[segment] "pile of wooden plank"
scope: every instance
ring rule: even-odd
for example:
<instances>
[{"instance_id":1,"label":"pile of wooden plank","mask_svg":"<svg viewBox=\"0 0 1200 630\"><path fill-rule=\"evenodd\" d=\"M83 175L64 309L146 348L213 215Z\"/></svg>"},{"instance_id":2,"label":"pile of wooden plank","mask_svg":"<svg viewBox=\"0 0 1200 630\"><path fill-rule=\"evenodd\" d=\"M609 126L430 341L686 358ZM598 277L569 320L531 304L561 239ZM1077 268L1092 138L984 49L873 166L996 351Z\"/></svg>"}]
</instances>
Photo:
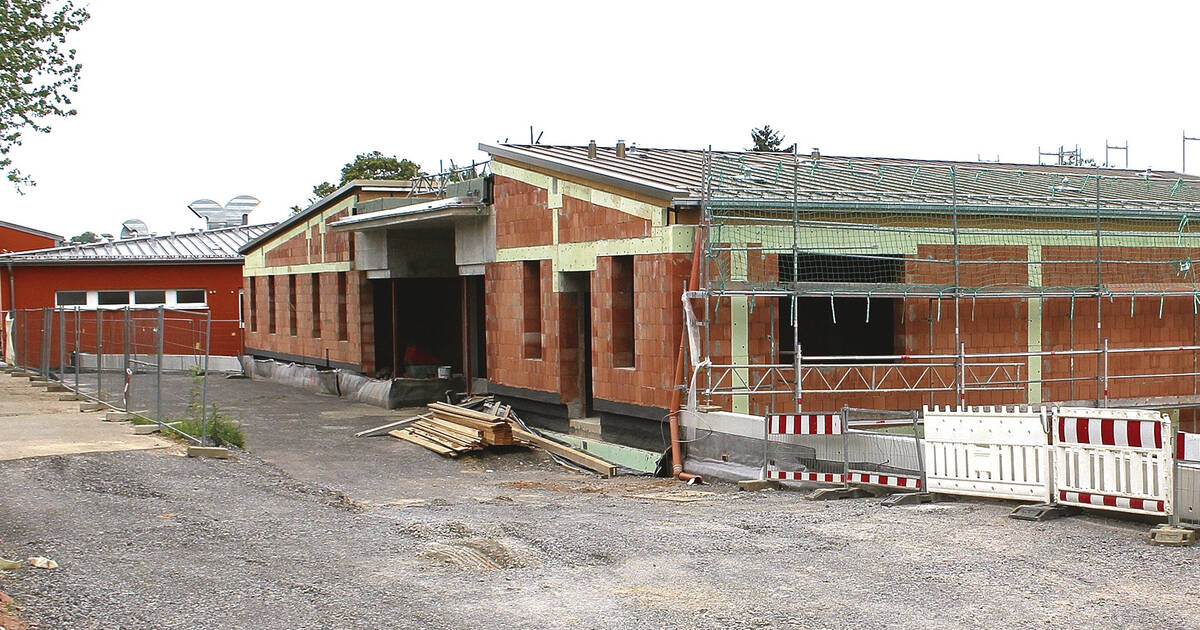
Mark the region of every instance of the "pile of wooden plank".
<instances>
[{"instance_id":1,"label":"pile of wooden plank","mask_svg":"<svg viewBox=\"0 0 1200 630\"><path fill-rule=\"evenodd\" d=\"M445 403L433 403L428 406L428 411L403 427L387 431L390 436L417 444L442 455L451 457L488 446L506 446L514 444L512 427L505 419L493 413L483 412Z\"/></svg>"},{"instance_id":2,"label":"pile of wooden plank","mask_svg":"<svg viewBox=\"0 0 1200 630\"><path fill-rule=\"evenodd\" d=\"M509 446L516 445L540 448L581 467L597 472L606 477L616 476L616 467L610 463L535 433L524 426L508 406L485 399L476 398L459 405L444 403L430 403L424 414L357 433L355 437L365 437L385 434L420 446L444 456L451 457L492 446Z\"/></svg>"}]
</instances>

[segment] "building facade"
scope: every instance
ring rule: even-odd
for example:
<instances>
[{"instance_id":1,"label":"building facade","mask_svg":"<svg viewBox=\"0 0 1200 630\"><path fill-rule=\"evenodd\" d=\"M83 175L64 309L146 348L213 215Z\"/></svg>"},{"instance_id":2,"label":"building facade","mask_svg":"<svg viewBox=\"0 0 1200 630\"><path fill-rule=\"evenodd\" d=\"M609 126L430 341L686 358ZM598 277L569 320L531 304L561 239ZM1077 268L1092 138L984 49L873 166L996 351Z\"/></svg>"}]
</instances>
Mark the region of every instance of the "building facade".
<instances>
[{"instance_id":1,"label":"building facade","mask_svg":"<svg viewBox=\"0 0 1200 630\"><path fill-rule=\"evenodd\" d=\"M208 343L212 355L237 356L243 352L241 300L242 276L239 248L251 239L266 232L271 225L257 225L116 240L0 255L0 284L6 289L2 306L10 323L26 324L26 328L38 326L38 310L59 307L91 314L97 311L147 311L161 306L174 310L211 314L212 328ZM201 331L190 329L168 330L167 353L194 353ZM42 352L40 336L32 335L15 339L12 359L27 366ZM59 357L57 345L49 356ZM108 316L115 323L117 315Z\"/></svg>"}]
</instances>

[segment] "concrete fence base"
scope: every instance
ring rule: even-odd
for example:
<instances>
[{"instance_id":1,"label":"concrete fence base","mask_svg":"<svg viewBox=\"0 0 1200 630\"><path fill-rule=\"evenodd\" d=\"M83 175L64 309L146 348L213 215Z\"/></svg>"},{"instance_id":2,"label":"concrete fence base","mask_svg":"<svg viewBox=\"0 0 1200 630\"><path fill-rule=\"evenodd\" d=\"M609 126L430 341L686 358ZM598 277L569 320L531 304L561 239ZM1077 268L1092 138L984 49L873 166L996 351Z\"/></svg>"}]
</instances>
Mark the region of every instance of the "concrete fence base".
<instances>
[{"instance_id":1,"label":"concrete fence base","mask_svg":"<svg viewBox=\"0 0 1200 630\"><path fill-rule=\"evenodd\" d=\"M419 406L437 400L446 400L446 392L464 392L464 382L460 374L448 379L416 379L412 378L374 379L338 369L320 369L313 366L242 356L240 360L243 373L251 379L272 381L310 391L390 409L412 406Z\"/></svg>"}]
</instances>

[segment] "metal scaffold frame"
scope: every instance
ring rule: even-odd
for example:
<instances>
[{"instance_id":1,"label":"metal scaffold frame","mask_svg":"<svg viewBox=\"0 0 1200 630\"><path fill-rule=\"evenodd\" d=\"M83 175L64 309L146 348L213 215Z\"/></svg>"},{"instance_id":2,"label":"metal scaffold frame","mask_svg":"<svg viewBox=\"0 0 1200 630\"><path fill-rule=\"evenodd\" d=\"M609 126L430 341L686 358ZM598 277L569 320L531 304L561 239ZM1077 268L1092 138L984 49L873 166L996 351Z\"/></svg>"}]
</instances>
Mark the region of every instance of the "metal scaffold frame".
<instances>
[{"instance_id":1,"label":"metal scaffold frame","mask_svg":"<svg viewBox=\"0 0 1200 630\"><path fill-rule=\"evenodd\" d=\"M1077 383L1095 384L1095 405L1109 405L1111 382L1134 379L1188 379L1191 391L1158 402L1165 406L1200 406L1200 280L1192 258L1200 259L1200 231L1191 232L1191 222L1200 216L1200 179L1172 174L1099 168L944 163L774 154L721 153L710 150L704 156L700 211L703 247L700 288L684 294L703 303L703 325L699 336L705 368L696 389L706 404L720 403L732 396L795 396L795 411L803 411L804 393L868 394L922 392L954 392L956 404L965 405L969 394L988 391L1018 391L1061 383L1074 401ZM826 297L836 326L835 299L865 297L869 322L871 299L923 300L930 313L930 346L934 344L933 312L941 323L945 304L953 323L953 352L859 354L834 356L805 356L802 351L798 299ZM1044 302L1057 301L1069 315L1069 348L1043 351L1040 342L1019 352L973 351L963 330L965 316L974 321L977 302L998 299L1037 303L1040 318ZM731 324L718 310L732 298L766 301L775 322L787 308L795 349L780 348L773 332L769 341L773 360L792 353L792 363L738 361L730 347L714 348L714 328ZM1137 343L1135 347L1112 347L1104 328L1105 314L1127 311L1132 319L1136 303L1156 302L1160 319L1167 298L1191 298L1192 334L1172 344ZM1190 355L1191 368L1124 373L1109 366L1111 357L1129 354ZM867 270L887 265L900 270L863 279L836 268L814 271L801 262L842 260ZM1094 301L1095 341L1076 334L1077 307ZM1068 374L1047 376L1028 367L1050 358L1068 361ZM769 260L775 276L752 278L751 256ZM1042 277L1048 270L1071 281L1044 287ZM1077 360L1086 357L1095 370L1077 369ZM1042 403L1028 396L1013 403ZM931 270L921 277L912 268ZM937 345L950 346L948 335ZM994 249L981 259L978 251Z\"/></svg>"}]
</instances>

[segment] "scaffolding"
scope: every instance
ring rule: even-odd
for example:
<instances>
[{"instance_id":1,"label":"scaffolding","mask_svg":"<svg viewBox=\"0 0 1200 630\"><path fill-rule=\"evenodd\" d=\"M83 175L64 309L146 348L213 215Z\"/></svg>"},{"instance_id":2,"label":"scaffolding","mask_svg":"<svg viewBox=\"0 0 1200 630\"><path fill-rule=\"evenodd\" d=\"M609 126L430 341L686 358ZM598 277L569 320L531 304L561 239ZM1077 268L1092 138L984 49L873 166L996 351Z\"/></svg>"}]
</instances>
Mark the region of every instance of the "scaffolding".
<instances>
[{"instance_id":1,"label":"scaffolding","mask_svg":"<svg viewBox=\"0 0 1200 630\"><path fill-rule=\"evenodd\" d=\"M921 161L772 153L708 152L704 158L700 221L704 236L701 286L687 297L703 302L702 355L708 363L698 387L704 401L754 412L803 410L806 395L825 396L823 407L838 408L844 404L880 408L883 393L892 404L1010 404L1093 401L1098 405L1200 406L1197 263L1200 259L1200 179L1174 173L1087 167ZM815 350L800 342L818 333Z\"/></svg>"}]
</instances>

